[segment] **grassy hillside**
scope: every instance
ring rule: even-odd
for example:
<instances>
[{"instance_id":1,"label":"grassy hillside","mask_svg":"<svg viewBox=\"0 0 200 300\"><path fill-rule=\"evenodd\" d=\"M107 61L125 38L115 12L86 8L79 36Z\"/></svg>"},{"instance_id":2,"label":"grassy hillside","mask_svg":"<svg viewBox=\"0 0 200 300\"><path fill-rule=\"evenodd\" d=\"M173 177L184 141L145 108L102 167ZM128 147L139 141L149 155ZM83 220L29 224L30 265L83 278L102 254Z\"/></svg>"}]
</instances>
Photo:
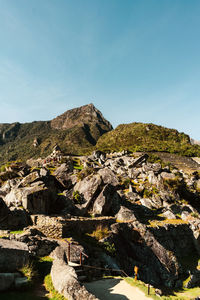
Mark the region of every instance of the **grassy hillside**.
<instances>
[{"instance_id":1,"label":"grassy hillside","mask_svg":"<svg viewBox=\"0 0 200 300\"><path fill-rule=\"evenodd\" d=\"M139 151L153 151L162 152L177 153L181 155L192 156L200 156L200 145L191 145L189 136L174 129L171 129L156 125L152 124L136 123L132 123L130 124L122 124L112 131L109 132L100 137L98 141L96 146L98 149L110 151L120 151L124 149L129 150L134 152Z\"/></svg>"}]
</instances>

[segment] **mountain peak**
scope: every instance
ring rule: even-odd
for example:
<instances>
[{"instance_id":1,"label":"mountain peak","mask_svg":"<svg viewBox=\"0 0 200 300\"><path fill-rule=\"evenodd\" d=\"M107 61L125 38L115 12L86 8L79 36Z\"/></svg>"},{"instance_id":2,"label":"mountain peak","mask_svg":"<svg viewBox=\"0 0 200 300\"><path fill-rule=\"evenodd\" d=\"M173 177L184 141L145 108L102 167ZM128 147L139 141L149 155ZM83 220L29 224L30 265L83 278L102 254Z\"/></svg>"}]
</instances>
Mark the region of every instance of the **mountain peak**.
<instances>
[{"instance_id":1,"label":"mountain peak","mask_svg":"<svg viewBox=\"0 0 200 300\"><path fill-rule=\"evenodd\" d=\"M82 127L82 126L94 123L97 126L104 127L101 129L107 131L112 130L112 125L105 119L100 111L95 107L93 103L91 103L80 107L74 108L67 111L55 118L51 121L51 127L55 129L63 129L63 130L72 128L76 126L78 126Z\"/></svg>"}]
</instances>

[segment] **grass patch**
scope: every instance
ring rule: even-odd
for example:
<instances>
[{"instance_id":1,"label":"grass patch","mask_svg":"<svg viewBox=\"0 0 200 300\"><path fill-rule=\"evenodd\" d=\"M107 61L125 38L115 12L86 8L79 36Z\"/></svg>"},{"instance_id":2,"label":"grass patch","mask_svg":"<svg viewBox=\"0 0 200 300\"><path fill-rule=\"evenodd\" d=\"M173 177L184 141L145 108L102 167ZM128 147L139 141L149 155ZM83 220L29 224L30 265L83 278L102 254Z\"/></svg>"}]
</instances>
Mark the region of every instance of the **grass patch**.
<instances>
[{"instance_id":1,"label":"grass patch","mask_svg":"<svg viewBox=\"0 0 200 300\"><path fill-rule=\"evenodd\" d=\"M136 281L132 278L128 277L123 279L125 280L125 281L131 285L135 287L137 287L148 297L154 299L160 299L160 297L158 297L155 293L155 289L153 288L150 289L150 295L148 295L148 289L147 285L143 282L138 280Z\"/></svg>"},{"instance_id":2,"label":"grass patch","mask_svg":"<svg viewBox=\"0 0 200 300\"><path fill-rule=\"evenodd\" d=\"M75 158L74 157L73 162L74 169L78 170L82 170L83 168L83 164L82 166L81 162L79 158Z\"/></svg>"},{"instance_id":3,"label":"grass patch","mask_svg":"<svg viewBox=\"0 0 200 300\"><path fill-rule=\"evenodd\" d=\"M150 295L148 295L148 289L147 285L143 282L138 280L136 281L132 278L128 277L123 279L131 285L137 287L148 297L152 299L159 300L157 299L166 300L185 300L194 299L194 298L199 296L200 294L200 287L199 287L188 289L185 288L180 291L176 292L174 292L172 291L171 295L169 294L170 295L157 296L155 293L155 288L150 288Z\"/></svg>"},{"instance_id":4,"label":"grass patch","mask_svg":"<svg viewBox=\"0 0 200 300\"><path fill-rule=\"evenodd\" d=\"M161 221L157 220L149 221L149 225L147 226L152 227L163 226L167 224L177 225L188 224L188 222L181 219L167 219L163 220L159 220Z\"/></svg>"},{"instance_id":5,"label":"grass patch","mask_svg":"<svg viewBox=\"0 0 200 300\"><path fill-rule=\"evenodd\" d=\"M10 231L10 234L21 234L25 232L22 230L18 230L16 231Z\"/></svg>"}]
</instances>

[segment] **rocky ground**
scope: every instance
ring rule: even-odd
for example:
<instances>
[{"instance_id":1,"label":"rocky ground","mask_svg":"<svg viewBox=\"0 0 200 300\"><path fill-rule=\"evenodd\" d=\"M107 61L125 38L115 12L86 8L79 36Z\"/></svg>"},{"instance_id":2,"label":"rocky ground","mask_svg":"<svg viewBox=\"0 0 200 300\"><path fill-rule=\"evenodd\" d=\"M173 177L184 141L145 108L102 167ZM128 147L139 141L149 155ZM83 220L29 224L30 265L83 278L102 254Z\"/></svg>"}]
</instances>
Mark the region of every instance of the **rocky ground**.
<instances>
[{"instance_id":1,"label":"rocky ground","mask_svg":"<svg viewBox=\"0 0 200 300\"><path fill-rule=\"evenodd\" d=\"M133 276L134 265L139 268L139 279L163 290L181 288L182 286L193 287L200 283L200 267L198 263L200 252L200 220L199 216L200 208L200 174L198 164L189 172L166 163L150 162L147 154L130 154L126 152L108 154L98 151L89 156L73 157L63 156L58 146L54 148L53 153L44 159L30 160L25 163L16 162L8 165L5 172L0 173L0 227L1 231L0 258L0 268L4 275L0 281L0 290L6 289L17 284L17 278L21 277L22 286L25 281L17 272L25 263L25 259L29 260L35 257L52 256L54 260L51 273L54 286L69 299L94 299L79 281L99 278L104 274L114 275L122 270L128 275ZM73 266L69 266L69 261L80 262L80 252L82 261L88 266L78 271ZM10 284L5 285L7 274L11 274ZM58 280L59 273L63 274L62 281ZM24 230L17 234L10 231ZM25 258L20 259L21 255ZM87 278L84 277L87 272Z\"/></svg>"}]
</instances>

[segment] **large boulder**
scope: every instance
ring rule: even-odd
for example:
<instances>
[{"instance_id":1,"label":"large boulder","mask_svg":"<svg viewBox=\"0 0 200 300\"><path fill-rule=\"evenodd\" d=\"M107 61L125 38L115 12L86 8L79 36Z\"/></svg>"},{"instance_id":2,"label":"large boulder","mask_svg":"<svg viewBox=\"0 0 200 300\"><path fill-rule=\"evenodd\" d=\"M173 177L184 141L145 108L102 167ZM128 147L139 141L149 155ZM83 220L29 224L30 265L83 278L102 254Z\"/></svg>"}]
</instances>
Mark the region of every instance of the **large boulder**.
<instances>
[{"instance_id":1,"label":"large boulder","mask_svg":"<svg viewBox=\"0 0 200 300\"><path fill-rule=\"evenodd\" d=\"M109 184L107 184L97 198L94 203L93 208L93 213L96 215L110 215L114 214L119 210L120 200L119 194L116 191L115 187Z\"/></svg>"},{"instance_id":2,"label":"large boulder","mask_svg":"<svg viewBox=\"0 0 200 300\"><path fill-rule=\"evenodd\" d=\"M123 206L122 205L119 211L116 216L117 220L122 222L125 221L125 222L128 221L135 221L136 219L135 215L134 215L133 211L132 211L129 209Z\"/></svg>"},{"instance_id":3,"label":"large boulder","mask_svg":"<svg viewBox=\"0 0 200 300\"><path fill-rule=\"evenodd\" d=\"M5 182L0 189L0 196L3 198L15 187L20 183L20 179L18 178L14 178L16 179L10 179Z\"/></svg>"},{"instance_id":4,"label":"large boulder","mask_svg":"<svg viewBox=\"0 0 200 300\"><path fill-rule=\"evenodd\" d=\"M101 177L103 181L104 184L111 184L113 186L117 186L119 185L119 181L117 177L114 172L107 167L104 168L99 170L98 173Z\"/></svg>"},{"instance_id":5,"label":"large boulder","mask_svg":"<svg viewBox=\"0 0 200 300\"><path fill-rule=\"evenodd\" d=\"M42 213L46 214L50 211L55 202L57 195L56 196L56 191L53 191L47 188L44 183L39 181L35 183L35 185L27 187L21 188L16 188L12 189L10 193L6 195L5 200L6 204L10 207L12 206L16 207L20 207L21 206L29 212L33 214Z\"/></svg>"},{"instance_id":6,"label":"large boulder","mask_svg":"<svg viewBox=\"0 0 200 300\"><path fill-rule=\"evenodd\" d=\"M39 180L40 178L39 172L35 171L33 172L32 172L22 179L22 180L18 186L19 187L24 187L28 186L33 183Z\"/></svg>"},{"instance_id":7,"label":"large boulder","mask_svg":"<svg viewBox=\"0 0 200 300\"><path fill-rule=\"evenodd\" d=\"M27 245L24 243L12 240L2 239L0 239L0 272L14 272L28 263L29 259L29 253Z\"/></svg>"},{"instance_id":8,"label":"large boulder","mask_svg":"<svg viewBox=\"0 0 200 300\"><path fill-rule=\"evenodd\" d=\"M67 189L71 187L72 187L73 183L72 184L71 174L73 171L73 163L71 159L70 159L65 163L61 164L54 172L54 175L59 182Z\"/></svg>"},{"instance_id":9,"label":"large boulder","mask_svg":"<svg viewBox=\"0 0 200 300\"><path fill-rule=\"evenodd\" d=\"M26 244L28 247L29 251L32 255L43 256L48 256L58 245L56 241L52 239L46 237L38 230L34 228L30 228L21 234L16 236L16 238L18 241L26 243Z\"/></svg>"},{"instance_id":10,"label":"large boulder","mask_svg":"<svg viewBox=\"0 0 200 300\"><path fill-rule=\"evenodd\" d=\"M156 206L152 199L148 198L141 198L140 201L142 205L150 209L155 208L156 208Z\"/></svg>"},{"instance_id":11,"label":"large boulder","mask_svg":"<svg viewBox=\"0 0 200 300\"><path fill-rule=\"evenodd\" d=\"M54 260L51 271L51 276L54 287L57 291L69 300L97 300L97 298L86 290L84 286L81 286L81 285L78 280L77 277L75 270L64 262L64 260Z\"/></svg>"},{"instance_id":12,"label":"large boulder","mask_svg":"<svg viewBox=\"0 0 200 300\"><path fill-rule=\"evenodd\" d=\"M97 174L98 175L88 176L81 181L78 182L74 187L74 192L79 192L79 193L83 198L84 202L82 206L82 208L88 208L88 207L93 200L97 197L101 190L102 184L102 178Z\"/></svg>"}]
</instances>

